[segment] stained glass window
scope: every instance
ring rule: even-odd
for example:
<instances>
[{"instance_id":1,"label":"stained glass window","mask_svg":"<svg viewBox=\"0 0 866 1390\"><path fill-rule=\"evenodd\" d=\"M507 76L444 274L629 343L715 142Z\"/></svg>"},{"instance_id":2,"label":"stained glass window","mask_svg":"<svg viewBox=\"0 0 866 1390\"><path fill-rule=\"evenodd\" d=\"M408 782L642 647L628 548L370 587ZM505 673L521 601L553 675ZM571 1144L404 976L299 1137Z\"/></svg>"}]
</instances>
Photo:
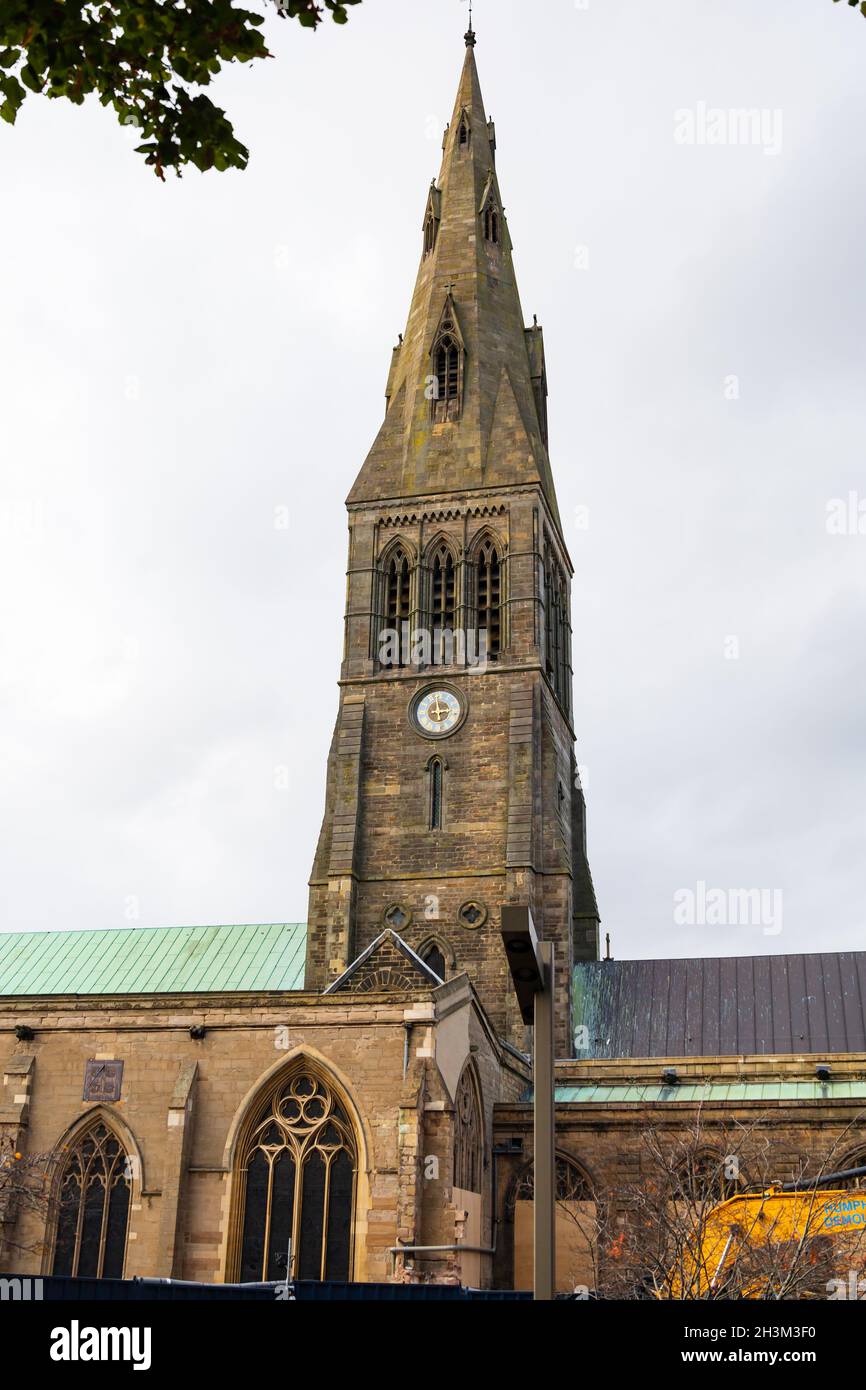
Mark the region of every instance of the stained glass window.
<instances>
[{"instance_id":1,"label":"stained glass window","mask_svg":"<svg viewBox=\"0 0 866 1390\"><path fill-rule=\"evenodd\" d=\"M253 1130L244 1152L245 1192L240 1276L243 1282L277 1281L288 1278L345 1282L350 1279L357 1154L352 1128L345 1112L329 1086L317 1076L306 1070L296 1073L282 1089L277 1091Z\"/></svg>"},{"instance_id":2,"label":"stained glass window","mask_svg":"<svg viewBox=\"0 0 866 1390\"><path fill-rule=\"evenodd\" d=\"M58 1212L53 1265L53 1274L83 1277L122 1278L123 1272L130 1204L130 1165L124 1148L104 1123L99 1122L81 1136L67 1158L60 1179Z\"/></svg>"}]
</instances>

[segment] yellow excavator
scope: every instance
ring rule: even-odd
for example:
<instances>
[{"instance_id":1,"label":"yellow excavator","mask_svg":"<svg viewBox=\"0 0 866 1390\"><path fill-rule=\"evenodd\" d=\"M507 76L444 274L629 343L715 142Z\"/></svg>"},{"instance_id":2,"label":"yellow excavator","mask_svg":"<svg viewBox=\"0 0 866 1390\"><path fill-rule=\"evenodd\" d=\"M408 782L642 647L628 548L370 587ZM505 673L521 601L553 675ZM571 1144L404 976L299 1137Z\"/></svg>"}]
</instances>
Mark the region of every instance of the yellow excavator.
<instances>
[{"instance_id":1,"label":"yellow excavator","mask_svg":"<svg viewBox=\"0 0 866 1390\"><path fill-rule=\"evenodd\" d=\"M866 1166L833 1173L812 1180L778 1185L759 1192L739 1194L715 1206L703 1220L700 1235L700 1248L685 1252L678 1269L671 1272L666 1290L657 1296L667 1299L708 1299L718 1292L722 1297L726 1283L739 1262L748 1271L750 1257L767 1245L792 1246L822 1238L852 1237L851 1246L861 1240L866 1251L866 1189L834 1188L832 1184L866 1177ZM765 1279L750 1281L747 1274L737 1293L737 1297L760 1298L766 1286Z\"/></svg>"}]
</instances>

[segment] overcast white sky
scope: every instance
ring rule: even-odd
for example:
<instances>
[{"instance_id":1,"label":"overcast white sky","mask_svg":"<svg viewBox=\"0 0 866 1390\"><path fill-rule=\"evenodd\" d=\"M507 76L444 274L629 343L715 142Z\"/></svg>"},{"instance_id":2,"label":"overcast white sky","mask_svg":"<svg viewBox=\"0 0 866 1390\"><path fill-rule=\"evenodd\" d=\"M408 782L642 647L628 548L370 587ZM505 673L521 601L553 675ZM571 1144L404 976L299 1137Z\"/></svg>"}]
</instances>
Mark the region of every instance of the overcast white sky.
<instances>
[{"instance_id":1,"label":"overcast white sky","mask_svg":"<svg viewBox=\"0 0 866 1390\"><path fill-rule=\"evenodd\" d=\"M0 491L0 925L4 930L303 920L337 696L346 541L343 501L379 425L391 346L403 328L419 254L421 216L462 64L466 6L454 0L364 0L347 25L310 35L270 14L266 32L276 60L225 73L215 90L253 154L247 172L155 180L109 111L28 97L15 129L2 125L2 480ZM549 371L552 457L567 540L574 558L575 719L588 788L591 857L603 919L618 957L866 948L866 644L866 534L828 535L827 502L865 492L866 21L831 0L588 0L479 0L477 57L487 109L497 122L498 160L525 313L544 323ZM674 894L697 886L783 891L782 931L674 923ZM678 144L676 113L701 107L781 112L781 146ZM292 503L289 529L274 529L275 508Z\"/></svg>"}]
</instances>

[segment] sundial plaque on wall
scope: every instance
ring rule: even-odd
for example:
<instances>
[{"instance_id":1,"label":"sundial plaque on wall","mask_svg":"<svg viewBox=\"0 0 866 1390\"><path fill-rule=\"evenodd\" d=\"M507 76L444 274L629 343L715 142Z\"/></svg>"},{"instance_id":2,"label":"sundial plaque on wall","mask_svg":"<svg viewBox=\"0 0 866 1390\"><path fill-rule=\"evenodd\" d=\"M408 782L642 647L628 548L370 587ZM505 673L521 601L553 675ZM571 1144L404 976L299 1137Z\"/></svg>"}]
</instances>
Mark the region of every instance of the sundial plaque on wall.
<instances>
[{"instance_id":1,"label":"sundial plaque on wall","mask_svg":"<svg viewBox=\"0 0 866 1390\"><path fill-rule=\"evenodd\" d=\"M84 1101L114 1102L120 1100L123 1069L123 1060L111 1060L89 1059L86 1063L83 1097Z\"/></svg>"}]
</instances>

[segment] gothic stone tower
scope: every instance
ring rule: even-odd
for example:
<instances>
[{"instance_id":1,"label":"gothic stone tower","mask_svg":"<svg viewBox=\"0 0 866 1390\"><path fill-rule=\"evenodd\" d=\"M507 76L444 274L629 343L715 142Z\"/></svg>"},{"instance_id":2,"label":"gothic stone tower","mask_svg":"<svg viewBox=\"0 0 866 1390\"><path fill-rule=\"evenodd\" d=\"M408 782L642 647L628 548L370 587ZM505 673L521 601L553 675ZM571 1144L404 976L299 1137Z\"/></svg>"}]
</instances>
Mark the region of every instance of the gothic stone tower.
<instances>
[{"instance_id":1,"label":"gothic stone tower","mask_svg":"<svg viewBox=\"0 0 866 1390\"><path fill-rule=\"evenodd\" d=\"M405 333L392 354L384 422L348 498L350 541L340 707L328 764L325 814L311 878L305 987L323 990L389 926L441 974L468 972L496 1029L511 1042L524 1043L498 930L502 903L529 903L540 934L557 942L557 1051L571 1056L570 1000L572 963L597 956L598 914L586 857L583 798L577 775L572 724L571 574L548 457L545 360L541 327L525 328L496 168L494 127L484 113L471 29L453 117L445 135L440 176L429 190L423 219L421 261Z\"/></svg>"}]
</instances>

